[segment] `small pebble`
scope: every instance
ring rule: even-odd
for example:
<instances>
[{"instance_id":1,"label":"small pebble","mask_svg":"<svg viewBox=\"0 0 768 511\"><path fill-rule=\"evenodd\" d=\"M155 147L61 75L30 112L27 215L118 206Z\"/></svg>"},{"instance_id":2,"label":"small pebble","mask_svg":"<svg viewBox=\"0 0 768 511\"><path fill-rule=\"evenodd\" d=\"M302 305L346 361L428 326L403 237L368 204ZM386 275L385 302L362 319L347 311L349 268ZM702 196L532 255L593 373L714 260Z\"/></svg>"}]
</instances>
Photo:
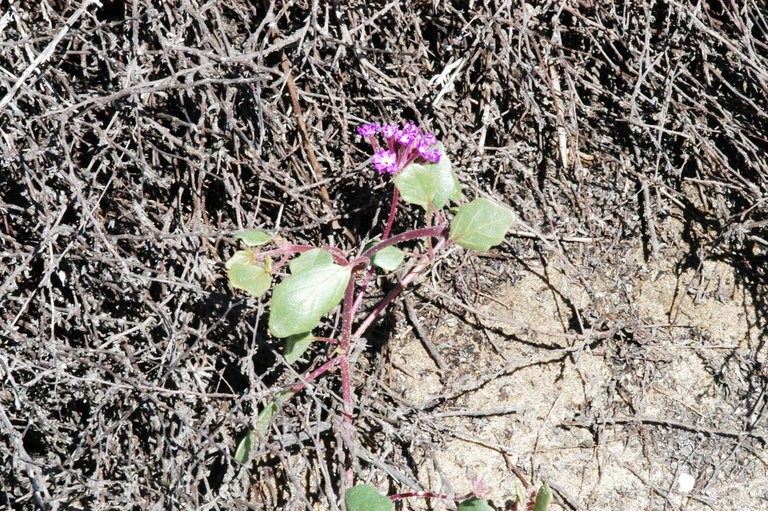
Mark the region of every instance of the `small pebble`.
<instances>
[{"instance_id":1,"label":"small pebble","mask_svg":"<svg viewBox=\"0 0 768 511\"><path fill-rule=\"evenodd\" d=\"M678 480L679 487L679 491L683 493L689 493L694 488L695 482L695 478L689 474L685 473L680 473Z\"/></svg>"}]
</instances>

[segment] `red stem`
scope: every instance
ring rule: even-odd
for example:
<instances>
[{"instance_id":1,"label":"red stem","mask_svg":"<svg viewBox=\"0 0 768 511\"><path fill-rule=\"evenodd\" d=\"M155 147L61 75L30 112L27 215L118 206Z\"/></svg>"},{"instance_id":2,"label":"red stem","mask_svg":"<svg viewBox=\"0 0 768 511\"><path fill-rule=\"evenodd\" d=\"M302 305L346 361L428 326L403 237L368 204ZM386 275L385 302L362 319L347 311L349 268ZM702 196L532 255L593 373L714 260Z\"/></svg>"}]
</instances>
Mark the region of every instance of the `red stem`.
<instances>
[{"instance_id":1,"label":"red stem","mask_svg":"<svg viewBox=\"0 0 768 511\"><path fill-rule=\"evenodd\" d=\"M382 240L386 240L389 236L393 224L399 199L399 191L396 186L394 188L391 207L384 233L382 235ZM362 286L354 302L352 310L354 314L359 307L371 281L374 270L371 266L366 272Z\"/></svg>"},{"instance_id":2,"label":"red stem","mask_svg":"<svg viewBox=\"0 0 768 511\"><path fill-rule=\"evenodd\" d=\"M303 389L309 383L313 381L332 367L338 364L341 360L342 356L338 356L326 362L322 365L313 371L307 376L303 378L304 380L302 383L295 385L291 388L291 392L294 394Z\"/></svg>"},{"instance_id":3,"label":"red stem","mask_svg":"<svg viewBox=\"0 0 768 511\"><path fill-rule=\"evenodd\" d=\"M429 492L422 492L413 492L405 493L389 496L388 498L393 501L402 499L415 497L430 498L449 499L449 497L445 495L442 495ZM458 497L454 497L453 500L459 502L472 498L475 495L472 492L464 496Z\"/></svg>"},{"instance_id":4,"label":"red stem","mask_svg":"<svg viewBox=\"0 0 768 511\"><path fill-rule=\"evenodd\" d=\"M364 253L357 259L349 264L354 264L358 261L365 259L369 260L372 255L385 248L396 244L402 242L414 239L435 236L444 236L446 232L445 226L441 226L426 228L405 232L383 241L370 249ZM351 312L352 317L356 313L361 304L368 286L370 283L373 270L372 268L367 271L364 282L359 293L355 299ZM360 337L356 333L355 338Z\"/></svg>"},{"instance_id":5,"label":"red stem","mask_svg":"<svg viewBox=\"0 0 768 511\"><path fill-rule=\"evenodd\" d=\"M348 360L351 343L350 335L352 327L353 313L352 308L354 293L355 277L354 272L351 276L345 292L343 308L343 317L342 330L340 339L342 388L342 395L344 403L344 415L345 421L351 423L351 412L352 398L351 383Z\"/></svg>"},{"instance_id":6,"label":"red stem","mask_svg":"<svg viewBox=\"0 0 768 511\"><path fill-rule=\"evenodd\" d=\"M281 254L302 253L319 247L315 247L306 245L287 245L287 246L272 250L255 254L256 257L261 258ZM324 246L319 248L328 252L332 255L335 261L340 264L344 265L348 264L347 258L345 253L336 247Z\"/></svg>"},{"instance_id":7,"label":"red stem","mask_svg":"<svg viewBox=\"0 0 768 511\"><path fill-rule=\"evenodd\" d=\"M346 488L350 488L353 483L352 465L353 461L351 451L352 441L352 418L353 398L349 360L349 355L351 347L351 340L350 336L354 312L353 308L355 281L354 267L344 295L342 329L340 341L341 358L340 362L343 408L343 420L342 433L349 442L349 449L347 449L344 474L344 483Z\"/></svg>"},{"instance_id":8,"label":"red stem","mask_svg":"<svg viewBox=\"0 0 768 511\"><path fill-rule=\"evenodd\" d=\"M392 203L386 227L382 236L382 240L386 240L389 236L394 220L398 204L399 198L399 191L396 186L393 193Z\"/></svg>"},{"instance_id":9,"label":"red stem","mask_svg":"<svg viewBox=\"0 0 768 511\"><path fill-rule=\"evenodd\" d=\"M344 418L342 432L351 445L353 397L349 359L353 339L359 338L376 318L397 295L402 292L433 259L438 249L447 242L447 229L444 225L411 231L389 238L397 208L399 193L395 187L388 221L380 243L373 247L351 262L347 262L346 254L335 247L320 247L332 255L335 261L353 267L344 297L342 331L339 340L324 338L317 339L339 343L340 355L328 361L309 374L302 383L293 386L291 390L294 395L308 384L337 364L340 366L342 389L343 411ZM373 270L368 268L362 287L355 297L355 268L362 264L370 265L370 257L386 247L414 239L440 237L439 241L430 249L426 257L409 271L394 290L390 292L368 316L352 337L351 333L354 316L361 303L371 279ZM291 245L259 254L259 258L271 255L286 254L278 264L277 268L285 264L292 253L306 252L316 247L298 245ZM344 483L347 488L351 487L353 482L352 463L352 454L348 449L344 474ZM414 496L441 498L448 498L435 494L422 492L389 497L393 500Z\"/></svg>"},{"instance_id":10,"label":"red stem","mask_svg":"<svg viewBox=\"0 0 768 511\"><path fill-rule=\"evenodd\" d=\"M287 254L284 254L280 261L274 265L272 267L271 271L274 272L278 272L281 267L285 265L292 256L293 254L289 253L285 253Z\"/></svg>"},{"instance_id":11,"label":"red stem","mask_svg":"<svg viewBox=\"0 0 768 511\"><path fill-rule=\"evenodd\" d=\"M402 233L387 239L366 251L357 259L369 258L369 259L375 254L387 247L406 241L422 238L446 236L447 228L443 225L438 225L438 226L419 229Z\"/></svg>"},{"instance_id":12,"label":"red stem","mask_svg":"<svg viewBox=\"0 0 768 511\"><path fill-rule=\"evenodd\" d=\"M359 325L353 336L355 338L361 337L370 325L381 313L427 266L433 259L436 253L447 241L447 237L442 237L434 246L423 260L413 267L404 278L400 281L396 287L389 292L386 296L366 318L360 326Z\"/></svg>"}]
</instances>

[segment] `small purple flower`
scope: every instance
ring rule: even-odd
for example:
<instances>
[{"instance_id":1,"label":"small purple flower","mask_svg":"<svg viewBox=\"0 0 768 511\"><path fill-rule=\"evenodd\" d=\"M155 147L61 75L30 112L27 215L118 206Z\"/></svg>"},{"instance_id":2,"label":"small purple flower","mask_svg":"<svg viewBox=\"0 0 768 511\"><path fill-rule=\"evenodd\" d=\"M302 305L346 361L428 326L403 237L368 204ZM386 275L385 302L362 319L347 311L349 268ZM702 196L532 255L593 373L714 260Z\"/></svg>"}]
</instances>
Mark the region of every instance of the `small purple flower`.
<instances>
[{"instance_id":1,"label":"small purple flower","mask_svg":"<svg viewBox=\"0 0 768 511\"><path fill-rule=\"evenodd\" d=\"M375 153L372 159L372 162L375 168L380 172L384 172L391 173L396 171L397 154L393 151L389 150L383 150Z\"/></svg>"},{"instance_id":2,"label":"small purple flower","mask_svg":"<svg viewBox=\"0 0 768 511\"><path fill-rule=\"evenodd\" d=\"M441 154L439 150L435 149L431 150L426 148L419 148L418 152L421 157L428 161L435 162L435 163L439 162L441 158Z\"/></svg>"},{"instance_id":3,"label":"small purple flower","mask_svg":"<svg viewBox=\"0 0 768 511\"><path fill-rule=\"evenodd\" d=\"M398 133L398 127L395 125L385 125L381 127L381 132L385 139L391 139L395 137Z\"/></svg>"},{"instance_id":4,"label":"small purple flower","mask_svg":"<svg viewBox=\"0 0 768 511\"><path fill-rule=\"evenodd\" d=\"M399 134L397 141L401 144L405 146L412 146L418 137L418 131L414 132L412 131L408 131L403 130Z\"/></svg>"},{"instance_id":5,"label":"small purple flower","mask_svg":"<svg viewBox=\"0 0 768 511\"><path fill-rule=\"evenodd\" d=\"M366 124L359 126L357 130L360 135L364 137L373 137L377 133L378 133L380 128L378 124Z\"/></svg>"},{"instance_id":6,"label":"small purple flower","mask_svg":"<svg viewBox=\"0 0 768 511\"><path fill-rule=\"evenodd\" d=\"M413 162L421 163L434 162L439 162L442 156L439 149L432 149L437 143L437 139L432 133L422 132L414 123L404 122L401 129L398 125L390 124L385 125L367 124L358 127L358 133L370 142L374 151L372 162L375 168L381 173L397 173ZM375 136L378 132L386 139L386 143L381 150Z\"/></svg>"},{"instance_id":7,"label":"small purple flower","mask_svg":"<svg viewBox=\"0 0 768 511\"><path fill-rule=\"evenodd\" d=\"M435 145L437 142L437 138L433 134L429 133L423 133L420 140L419 145L420 147L424 147L426 148Z\"/></svg>"}]
</instances>

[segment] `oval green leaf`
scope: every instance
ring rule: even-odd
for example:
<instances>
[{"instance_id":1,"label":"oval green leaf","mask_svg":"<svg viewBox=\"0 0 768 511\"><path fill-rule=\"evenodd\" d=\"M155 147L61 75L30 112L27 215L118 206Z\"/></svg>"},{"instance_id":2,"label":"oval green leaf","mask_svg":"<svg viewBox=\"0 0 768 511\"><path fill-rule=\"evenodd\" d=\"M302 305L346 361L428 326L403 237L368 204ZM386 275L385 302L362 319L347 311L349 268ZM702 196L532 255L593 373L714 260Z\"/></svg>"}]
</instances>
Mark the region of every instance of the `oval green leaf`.
<instances>
[{"instance_id":1,"label":"oval green leaf","mask_svg":"<svg viewBox=\"0 0 768 511\"><path fill-rule=\"evenodd\" d=\"M225 268L229 271L233 264L253 264L253 252L246 250L241 250L234 253L225 263Z\"/></svg>"},{"instance_id":2,"label":"oval green leaf","mask_svg":"<svg viewBox=\"0 0 768 511\"><path fill-rule=\"evenodd\" d=\"M271 284L271 275L264 268L248 264L237 263L232 264L228 272L228 277L233 287L246 291L257 297L263 295L269 288Z\"/></svg>"},{"instance_id":3,"label":"oval green leaf","mask_svg":"<svg viewBox=\"0 0 768 511\"><path fill-rule=\"evenodd\" d=\"M236 234L235 238L242 240L247 246L257 246L262 245L266 243L271 240L271 236L264 232L256 230L246 231Z\"/></svg>"},{"instance_id":4,"label":"oval green leaf","mask_svg":"<svg viewBox=\"0 0 768 511\"><path fill-rule=\"evenodd\" d=\"M418 164L411 164L401 171L395 179L395 184L400 194L400 197L406 202L418 205L427 210L429 209L429 204L433 202L437 187L437 177L426 166Z\"/></svg>"},{"instance_id":5,"label":"oval green leaf","mask_svg":"<svg viewBox=\"0 0 768 511\"><path fill-rule=\"evenodd\" d=\"M347 511L394 511L394 504L388 497L383 495L376 490L376 488L370 485L358 485L347 490L345 494L345 506Z\"/></svg>"},{"instance_id":6,"label":"oval green leaf","mask_svg":"<svg viewBox=\"0 0 768 511\"><path fill-rule=\"evenodd\" d=\"M289 277L275 287L272 297L272 304L269 320L269 329L275 337L282 338L311 331L320 321L321 317L335 307L342 300L351 272L351 267L329 264L310 268L298 274Z\"/></svg>"},{"instance_id":7,"label":"oval green leaf","mask_svg":"<svg viewBox=\"0 0 768 511\"><path fill-rule=\"evenodd\" d=\"M261 410L257 417L257 422L256 433L262 436L266 436L269 431L269 426L280 409L283 401L291 398L294 394L294 392L288 391L277 392L274 398L265 408Z\"/></svg>"},{"instance_id":8,"label":"oval green leaf","mask_svg":"<svg viewBox=\"0 0 768 511\"><path fill-rule=\"evenodd\" d=\"M249 430L241 440L236 450L234 457L237 462L244 463L247 461L251 450L255 442L255 436L253 430Z\"/></svg>"},{"instance_id":9,"label":"oval green leaf","mask_svg":"<svg viewBox=\"0 0 768 511\"><path fill-rule=\"evenodd\" d=\"M480 198L460 207L451 225L450 232L450 239L463 247L481 251L488 251L491 247L501 243L514 222L514 213L508 208L487 199Z\"/></svg>"},{"instance_id":10,"label":"oval green leaf","mask_svg":"<svg viewBox=\"0 0 768 511\"><path fill-rule=\"evenodd\" d=\"M548 511L550 507L552 496L551 491L547 484L544 484L539 490L536 497L534 511Z\"/></svg>"},{"instance_id":11,"label":"oval green leaf","mask_svg":"<svg viewBox=\"0 0 768 511\"><path fill-rule=\"evenodd\" d=\"M284 357L285 357L287 363L292 364L298 360L307 350L315 339L314 335L308 332L309 333L299 334L288 337L285 349Z\"/></svg>"},{"instance_id":12,"label":"oval green leaf","mask_svg":"<svg viewBox=\"0 0 768 511\"><path fill-rule=\"evenodd\" d=\"M247 460L252 449L256 442L256 433L260 436L266 436L269 431L269 427L280 409L282 402L292 397L295 392L287 391L277 392L274 399L267 404L259 413L257 417L256 430L249 430L238 445L235 454L235 460L239 462L243 463Z\"/></svg>"},{"instance_id":13,"label":"oval green leaf","mask_svg":"<svg viewBox=\"0 0 768 511\"><path fill-rule=\"evenodd\" d=\"M267 405L267 406L260 411L257 417L257 421L256 432L261 436L265 436L268 434L270 425L279 411L279 405L277 400L272 400Z\"/></svg>"},{"instance_id":14,"label":"oval green leaf","mask_svg":"<svg viewBox=\"0 0 768 511\"><path fill-rule=\"evenodd\" d=\"M376 266L388 272L393 271L398 268L404 259L404 252L396 246L389 246L374 254L371 258L371 263Z\"/></svg>"},{"instance_id":15,"label":"oval green leaf","mask_svg":"<svg viewBox=\"0 0 768 511\"><path fill-rule=\"evenodd\" d=\"M477 498L476 496L461 502L458 506L458 511L494 511L494 508L489 505L486 500Z\"/></svg>"},{"instance_id":16,"label":"oval green leaf","mask_svg":"<svg viewBox=\"0 0 768 511\"><path fill-rule=\"evenodd\" d=\"M452 171L451 161L445 153L443 145L438 144L432 148L438 148L442 154L440 162L423 164L410 164L398 174L395 180L395 184L403 200L410 203L418 205L429 211L430 202L437 210L441 208L447 203L448 199L460 195L461 191L457 179Z\"/></svg>"},{"instance_id":17,"label":"oval green leaf","mask_svg":"<svg viewBox=\"0 0 768 511\"><path fill-rule=\"evenodd\" d=\"M333 263L333 258L330 253L322 249L316 248L303 253L294 259L289 264L290 270L292 274L296 275L312 267L325 265Z\"/></svg>"}]
</instances>

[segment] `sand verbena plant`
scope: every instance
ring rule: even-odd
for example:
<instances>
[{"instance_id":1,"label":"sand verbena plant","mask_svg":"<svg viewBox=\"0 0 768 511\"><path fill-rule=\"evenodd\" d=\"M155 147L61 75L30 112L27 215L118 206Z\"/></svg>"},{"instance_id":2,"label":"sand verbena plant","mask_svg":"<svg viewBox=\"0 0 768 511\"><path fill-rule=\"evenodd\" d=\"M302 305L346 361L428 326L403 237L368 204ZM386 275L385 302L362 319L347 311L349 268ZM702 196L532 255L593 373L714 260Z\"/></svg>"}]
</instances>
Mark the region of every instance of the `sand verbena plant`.
<instances>
[{"instance_id":1,"label":"sand verbena plant","mask_svg":"<svg viewBox=\"0 0 768 511\"><path fill-rule=\"evenodd\" d=\"M457 244L471 250L486 251L502 242L515 219L510 209L486 198L478 198L469 202L462 201L462 189L443 146L434 135L406 122L401 125L364 124L357 131L373 148L372 166L381 174L389 177L394 183L388 217L379 238L351 252L331 246L311 246L295 244L275 234L254 230L237 234L245 248L236 252L225 264L232 285L257 297L266 296L276 278L280 282L272 288L268 325L271 336L285 340L284 357L288 364L296 362L314 342L328 344L324 361L291 387L274 393L274 398L257 415L253 429L247 433L237 448L235 458L244 463L254 443L269 433L269 426L283 403L336 367L341 382L343 423L340 428L349 445L353 445L354 396L349 355L357 343L363 342L368 328L407 287L432 264L436 257L450 245ZM348 452L345 467L340 467L347 511L383 511L393 509L394 500L411 497L447 498L443 495L423 492L405 493L386 497L369 485L353 486L352 454ZM395 286L366 315L359 312L377 271L395 280ZM405 204L422 208L425 225L421 228L398 233L392 232L396 215ZM461 510L491 509L479 490L457 499ZM320 320L341 305L341 328L332 338ZM548 489L539 490L537 510L546 510ZM418 247L407 255L400 246L415 241Z\"/></svg>"}]
</instances>

